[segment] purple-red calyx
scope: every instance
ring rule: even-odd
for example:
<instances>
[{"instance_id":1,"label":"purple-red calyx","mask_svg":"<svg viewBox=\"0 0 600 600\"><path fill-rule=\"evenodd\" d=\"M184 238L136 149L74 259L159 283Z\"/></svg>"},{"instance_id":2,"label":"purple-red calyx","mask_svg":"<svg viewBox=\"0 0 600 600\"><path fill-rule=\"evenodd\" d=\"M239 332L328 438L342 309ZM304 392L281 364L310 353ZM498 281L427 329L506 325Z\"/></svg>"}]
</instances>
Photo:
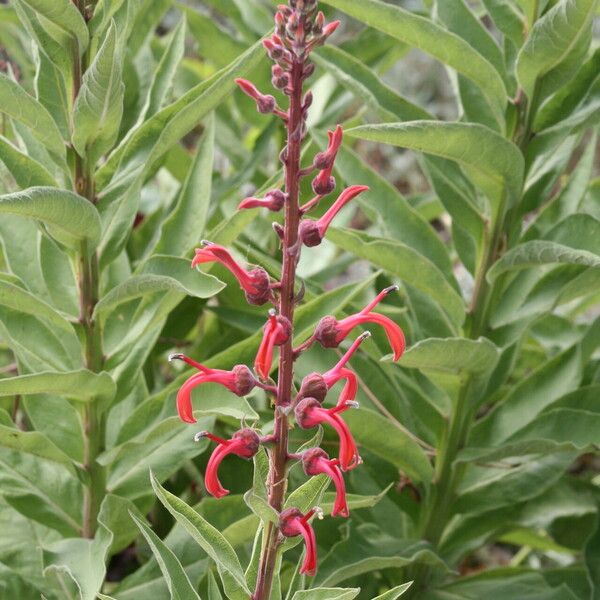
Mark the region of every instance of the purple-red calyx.
<instances>
[{"instance_id":1,"label":"purple-red calyx","mask_svg":"<svg viewBox=\"0 0 600 600\"><path fill-rule=\"evenodd\" d=\"M305 246L312 247L319 245L326 234L328 228L334 218L343 207L354 198L361 193L368 190L369 186L354 185L345 189L321 218L317 220L305 219L301 221L299 231L299 238Z\"/></svg>"},{"instance_id":2,"label":"purple-red calyx","mask_svg":"<svg viewBox=\"0 0 600 600\"><path fill-rule=\"evenodd\" d=\"M267 272L261 267L255 267L249 270L242 268L235 260L227 249L217 244L203 240L202 243L204 247L195 249L195 256L192 262L192 269L201 263L218 262L225 266L234 276L238 281L240 287L244 290L247 301L251 304L260 305L264 304L272 298L270 279Z\"/></svg>"},{"instance_id":3,"label":"purple-red calyx","mask_svg":"<svg viewBox=\"0 0 600 600\"><path fill-rule=\"evenodd\" d=\"M335 188L335 178L332 177L333 166L339 149L341 145L343 136L343 128L338 124L333 132L328 131L329 143L327 149L323 152L318 153L313 160L313 167L319 169L319 173L312 182L313 191L317 194L324 195L331 193Z\"/></svg>"},{"instance_id":4,"label":"purple-red calyx","mask_svg":"<svg viewBox=\"0 0 600 600\"><path fill-rule=\"evenodd\" d=\"M263 329L263 337L255 359L255 371L264 379L268 379L272 364L273 359L274 347L279 346L287 342L292 332L292 326L288 319L280 315L277 315L275 309L270 309L268 319Z\"/></svg>"},{"instance_id":5,"label":"purple-red calyx","mask_svg":"<svg viewBox=\"0 0 600 600\"><path fill-rule=\"evenodd\" d=\"M320 448L310 448L302 453L301 457L304 473L310 476L315 476L321 474L327 475L333 481L336 491L336 497L331 515L336 516L349 517L349 512L346 499L346 490L342 472L339 467L339 459L330 459L327 453Z\"/></svg>"},{"instance_id":6,"label":"purple-red calyx","mask_svg":"<svg viewBox=\"0 0 600 600\"><path fill-rule=\"evenodd\" d=\"M239 78L235 80L235 81L243 92L250 97L255 100L258 112L266 114L274 112L276 105L275 97L271 95L265 95L259 92L255 86L249 81L245 79Z\"/></svg>"},{"instance_id":7,"label":"purple-red calyx","mask_svg":"<svg viewBox=\"0 0 600 600\"><path fill-rule=\"evenodd\" d=\"M322 511L318 508L311 509L308 513L304 514L297 508L292 507L284 510L280 513L279 526L280 533L285 537L295 537L299 535L303 536L305 544L305 556L299 573L313 576L316 574L317 566L316 537L313 529L309 522L312 517L316 514L322 518Z\"/></svg>"},{"instance_id":8,"label":"purple-red calyx","mask_svg":"<svg viewBox=\"0 0 600 600\"><path fill-rule=\"evenodd\" d=\"M346 406L347 401L354 401L358 390L358 380L356 374L346 367L347 364L351 357L358 349L361 343L371 335L368 331L362 334L356 339L348 350L333 368L321 375L315 372L308 375L303 379L297 398L298 401L306 397L314 397L322 403L328 391L340 380L345 380L346 382L337 402L337 406Z\"/></svg>"},{"instance_id":9,"label":"purple-red calyx","mask_svg":"<svg viewBox=\"0 0 600 600\"><path fill-rule=\"evenodd\" d=\"M326 423L333 427L336 431L339 437L340 446L339 451L339 456L340 468L344 471L350 470L360 464L360 459L356 444L348 427L339 414L340 413L351 408L358 408L358 404L353 401L348 401L343 405L338 405L332 408L323 408L318 400L314 398L309 397L301 400L296 406L294 411L297 424L303 429L308 429L313 428L321 424Z\"/></svg>"},{"instance_id":10,"label":"purple-red calyx","mask_svg":"<svg viewBox=\"0 0 600 600\"><path fill-rule=\"evenodd\" d=\"M314 339L324 347L331 348L337 347L344 340L354 327L368 323L376 323L383 327L393 351L393 360L398 361L405 349L405 337L401 328L387 316L372 312L373 308L386 296L390 293L398 290L398 286L390 286L381 292L360 312L338 321L335 317L330 315L322 318L315 329Z\"/></svg>"},{"instance_id":11,"label":"purple-red calyx","mask_svg":"<svg viewBox=\"0 0 600 600\"><path fill-rule=\"evenodd\" d=\"M194 388L205 383L218 383L237 395L242 396L248 395L258 383L251 371L246 365L236 365L231 371L209 368L182 354L173 354L169 356L169 360L181 360L201 371L187 379L178 391L176 403L179 416L185 423L196 423L193 413L191 394Z\"/></svg>"},{"instance_id":12,"label":"purple-red calyx","mask_svg":"<svg viewBox=\"0 0 600 600\"><path fill-rule=\"evenodd\" d=\"M205 475L205 486L208 492L216 498L220 498L228 494L228 490L224 489L218 477L218 469L221 462L227 455L232 454L245 459L250 459L256 454L259 448L261 440L257 432L250 428L243 428L235 433L231 439L227 440L216 436L209 432L204 431L197 433L194 437L194 441L199 441L205 437L217 443L217 447L213 452L207 464Z\"/></svg>"}]
</instances>

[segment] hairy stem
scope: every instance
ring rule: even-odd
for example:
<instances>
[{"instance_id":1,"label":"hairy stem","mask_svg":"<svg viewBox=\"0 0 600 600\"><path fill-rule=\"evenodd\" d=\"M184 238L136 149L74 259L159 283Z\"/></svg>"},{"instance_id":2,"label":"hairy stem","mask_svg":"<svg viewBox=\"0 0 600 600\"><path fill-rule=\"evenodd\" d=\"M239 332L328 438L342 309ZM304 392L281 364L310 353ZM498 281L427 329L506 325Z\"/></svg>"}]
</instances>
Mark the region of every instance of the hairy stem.
<instances>
[{"instance_id":1,"label":"hairy stem","mask_svg":"<svg viewBox=\"0 0 600 600\"><path fill-rule=\"evenodd\" d=\"M96 459L103 449L104 425L102 414L97 402L91 400L83 410L84 452L83 466L89 477L88 483L84 488L82 523L82 537L93 538L96 530L98 512L105 493L105 469L97 463ZM100 323L93 318L93 312L99 296L99 276L98 257L96 251L90 248L86 240L82 240L78 258L78 281L80 314L79 319L83 329L85 367L92 371L98 372L102 370L103 358ZM92 168L75 151L74 178L75 192L95 203L95 186ZM73 103L81 90L82 78L88 63L87 54L81 57L76 42L73 49ZM83 2L78 1L74 3L85 18Z\"/></svg>"},{"instance_id":2,"label":"hairy stem","mask_svg":"<svg viewBox=\"0 0 600 600\"><path fill-rule=\"evenodd\" d=\"M295 61L292 67L290 81L292 89L287 126L287 156L285 162L285 185L287 196L285 212L283 247L283 263L280 293L280 314L288 319L293 324L295 297L295 279L296 267L299 254L298 243L298 228L300 216L299 203L299 187L301 142L300 129L302 125L302 79L303 61ZM291 335L289 340L281 346L278 375L277 404L275 420L275 433L277 441L270 453L269 492L269 503L278 512L282 510L287 481L288 441L288 421L287 414L277 408L288 407L291 403L294 356ZM261 554L254 600L268 600L270 597L279 542L279 530L275 525L269 524L265 531L265 543Z\"/></svg>"}]
</instances>

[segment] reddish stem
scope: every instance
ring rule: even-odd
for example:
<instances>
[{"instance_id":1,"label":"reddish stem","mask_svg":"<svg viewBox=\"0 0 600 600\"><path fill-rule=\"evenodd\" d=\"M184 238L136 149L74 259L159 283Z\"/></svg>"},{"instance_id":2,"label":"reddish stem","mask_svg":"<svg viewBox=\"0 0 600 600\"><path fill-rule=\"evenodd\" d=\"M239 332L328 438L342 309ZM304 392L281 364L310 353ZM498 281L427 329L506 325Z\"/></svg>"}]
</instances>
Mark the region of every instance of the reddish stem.
<instances>
[{"instance_id":1,"label":"reddish stem","mask_svg":"<svg viewBox=\"0 0 600 600\"><path fill-rule=\"evenodd\" d=\"M288 196L285 208L284 233L282 247L283 265L280 292L280 314L293 323L294 309L295 277L298 254L288 250L298 247L298 230L300 217L299 196L301 137L293 134L302 126L302 75L304 59L295 59L290 72L290 86L292 90L290 95L289 118L287 124L287 158L285 164L285 190ZM282 510L287 481L286 470L288 455L288 421L287 412L278 410L275 414L275 434L277 442L270 452L270 468L268 484L270 505L278 512ZM269 600L277 555L279 531L275 524L269 523L265 531L266 541L260 558L254 600ZM280 347L277 405L285 407L290 405L292 391L294 354L291 335L287 342Z\"/></svg>"}]
</instances>

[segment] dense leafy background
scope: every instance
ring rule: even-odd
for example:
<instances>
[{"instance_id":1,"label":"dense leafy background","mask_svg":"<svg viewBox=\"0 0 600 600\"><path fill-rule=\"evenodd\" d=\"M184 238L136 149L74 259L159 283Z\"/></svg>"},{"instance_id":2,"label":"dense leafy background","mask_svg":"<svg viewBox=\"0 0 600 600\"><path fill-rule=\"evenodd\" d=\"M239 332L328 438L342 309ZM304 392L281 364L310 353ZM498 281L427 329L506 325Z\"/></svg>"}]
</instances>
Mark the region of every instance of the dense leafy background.
<instances>
[{"instance_id":1,"label":"dense leafy background","mask_svg":"<svg viewBox=\"0 0 600 600\"><path fill-rule=\"evenodd\" d=\"M411 347L398 366L391 363L380 331L352 363L361 378L361 411L348 416L366 462L349 476L352 518L316 524L321 567L314 581L297 577L298 547L284 554L274 599L394 599L404 593L429 600L512 598L519 600L600 599L600 476L596 451L600 442L600 195L596 133L600 112L600 51L593 33L598 7L594 0L502 0L383 3L376 0L324 0L321 8L343 20L332 45L318 50L308 157L325 145L325 130L343 122L348 132L336 165L338 184L368 184L372 190L344 212L328 239L299 264L307 295L298 312L296 336L302 341L323 314L352 312L390 281L402 287L381 309L404 326ZM248 307L228 273L216 267L203 274L189 270L190 253L202 237L236 248L238 255L278 276L278 249L267 214L235 211L241 197L279 185L283 131L275 119L259 115L234 87L234 77L250 77L266 92L270 69L258 40L270 30L274 4L266 0L101 0L89 3L87 24L71 0L11 0L0 7L0 598L32 599L247 598L255 576L259 524L270 517L261 500L264 455L253 465L233 460L223 465L223 481L234 493L220 502L204 495L201 484L208 443L193 444L191 429L176 418L173 395L187 374L165 360L170 351L181 350L217 368L253 360L265 311ZM241 400L216 388L203 390L198 427L229 431L242 419L270 424L271 412L261 392ZM92 317L101 327L102 356L87 360L77 277L82 256L97 256L98 298ZM332 506L319 478L301 487L291 501L300 506ZM332 365L332 352L314 348L298 362L298 377ZM99 500L91 539L82 538L84 496L91 483ZM91 204L76 180L75 153L85 158L95 195ZM88 64L76 102L72 101L74 63ZM92 413L97 419L93 467L88 460L90 437L84 426ZM290 473L295 488L307 480L296 467ZM307 437L294 429L291 439L300 446Z\"/></svg>"}]
</instances>

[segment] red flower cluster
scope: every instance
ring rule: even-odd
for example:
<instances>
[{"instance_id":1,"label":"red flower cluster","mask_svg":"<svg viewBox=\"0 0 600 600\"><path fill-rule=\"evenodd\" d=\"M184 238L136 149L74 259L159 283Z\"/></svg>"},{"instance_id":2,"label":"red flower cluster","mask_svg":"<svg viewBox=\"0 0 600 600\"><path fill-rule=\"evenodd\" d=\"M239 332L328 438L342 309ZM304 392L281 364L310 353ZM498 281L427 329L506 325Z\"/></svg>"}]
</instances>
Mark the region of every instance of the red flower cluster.
<instances>
[{"instance_id":1,"label":"red flower cluster","mask_svg":"<svg viewBox=\"0 0 600 600\"><path fill-rule=\"evenodd\" d=\"M394 360L398 360L404 351L405 341L401 328L389 318L372 310L397 286L386 288L358 313L339 319L330 315L320 319L312 336L297 347L293 347L293 305L300 300L294 293L294 269L302 246L311 247L320 244L334 218L343 207L368 188L357 184L346 188L318 220L307 219L304 215L335 189L334 165L343 140L343 129L338 125L329 135L328 147L315 156L310 166L301 169L299 148L306 131L306 114L312 100L310 92L301 96L302 83L312 72L315 66L308 61L308 54L337 28L338 22L325 25L323 14L316 11L316 0L290 0L289 6L280 5L275 18L275 33L263 43L274 63L272 71L273 86L292 98L288 112L280 109L274 96L262 94L252 83L242 79L236 80L242 91L255 101L259 112L274 115L282 119L288 130L288 144L280 156L296 185L283 191L271 190L263 198L247 197L239 204L240 209L265 208L271 211L286 210L285 227L275 226L283 243L284 265L293 262L280 281L273 281L262 267L243 268L227 249L217 244L203 241L192 262L192 267L209 262L219 262L234 275L250 304L261 305L269 302L275 307L270 309L252 371L247 365L236 365L231 371L210 368L178 353L169 358L182 360L199 371L187 379L177 394L177 410L183 422L194 423L192 390L203 383L218 383L240 397L246 395L258 386L274 397L277 423L285 423L271 435L262 437L253 429L244 426L229 439L223 439L208 432L199 432L194 439L208 438L217 444L206 468L205 483L206 491L218 498L228 494L218 479L218 468L225 457L232 454L245 459L252 459L262 445L271 445L270 460L273 469L273 456L277 451L282 462L298 460L309 477L324 474L333 482L336 493L332 516L349 516L343 473L358 466L361 460L356 443L342 413L351 408L357 408L358 377L347 365L369 333L362 333L333 367L323 373L312 372L303 379L296 397L291 399L290 390L279 389L270 378L276 346L282 348L279 369L287 373L291 388L293 362L316 341L326 348L337 348L355 327L373 323L383 326L393 352ZM318 509L314 509L305 514L297 508L282 509L281 497L279 503L272 504L280 513L278 532L285 537L303 536L307 550L301 572L311 575L315 573L317 564L315 534L309 522ZM295 454L287 449L288 417L293 414L299 428L309 429L322 425L332 427L339 439L339 455L334 459L318 446ZM298 202L297 192L299 179L317 171L311 186L316 195L301 207ZM329 391L341 380L344 386L332 408L323 405ZM290 230L288 210L294 216L292 221L298 230ZM289 189L293 189L294 206L290 207L292 196ZM295 164L288 162L293 151Z\"/></svg>"}]
</instances>

